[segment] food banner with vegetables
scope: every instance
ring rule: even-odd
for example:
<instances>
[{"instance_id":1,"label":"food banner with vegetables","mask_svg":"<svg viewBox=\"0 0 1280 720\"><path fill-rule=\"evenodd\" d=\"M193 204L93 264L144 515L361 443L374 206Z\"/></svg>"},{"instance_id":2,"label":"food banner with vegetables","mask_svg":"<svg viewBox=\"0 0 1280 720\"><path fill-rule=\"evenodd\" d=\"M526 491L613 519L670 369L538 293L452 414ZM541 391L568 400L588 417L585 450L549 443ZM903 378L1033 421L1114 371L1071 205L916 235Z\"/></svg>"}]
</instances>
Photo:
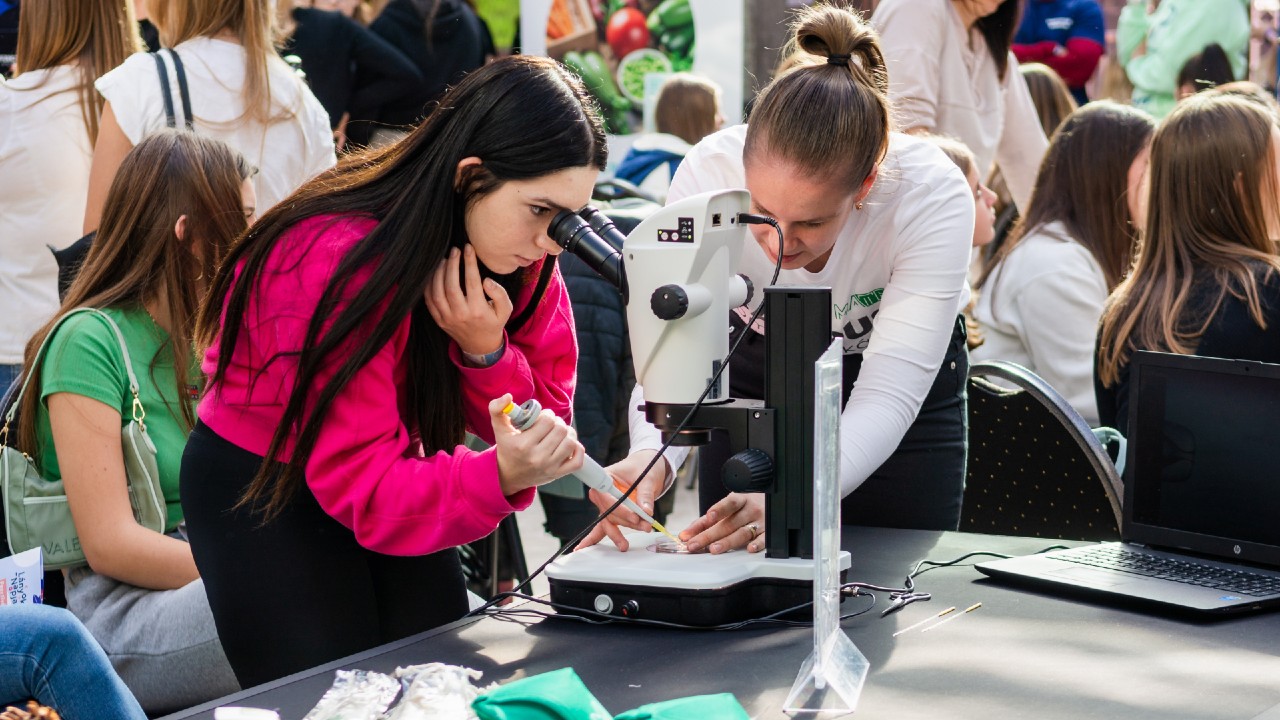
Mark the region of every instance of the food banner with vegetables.
<instances>
[{"instance_id":1,"label":"food banner with vegetables","mask_svg":"<svg viewBox=\"0 0 1280 720\"><path fill-rule=\"evenodd\" d=\"M694 72L714 80L722 89L722 111L728 124L740 123L743 88L743 0L521 0L522 51L528 54L544 54L561 61L578 73L601 107L610 135L624 135L643 131L643 121L663 78L674 72Z\"/></svg>"}]
</instances>

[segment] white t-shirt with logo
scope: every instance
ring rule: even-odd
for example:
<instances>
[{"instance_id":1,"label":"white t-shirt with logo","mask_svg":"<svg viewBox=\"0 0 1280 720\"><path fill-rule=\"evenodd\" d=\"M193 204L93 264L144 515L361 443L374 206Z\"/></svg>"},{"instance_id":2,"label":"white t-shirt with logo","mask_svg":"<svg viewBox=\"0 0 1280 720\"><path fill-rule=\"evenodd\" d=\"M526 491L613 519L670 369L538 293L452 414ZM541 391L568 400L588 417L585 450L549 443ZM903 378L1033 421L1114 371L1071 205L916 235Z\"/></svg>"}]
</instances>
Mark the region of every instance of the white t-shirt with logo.
<instances>
[{"instance_id":1,"label":"white t-shirt with logo","mask_svg":"<svg viewBox=\"0 0 1280 720\"><path fill-rule=\"evenodd\" d=\"M201 36L175 46L187 77L196 133L222 140L239 152L259 171L253 178L259 216L312 177L336 163L334 144L327 113L312 93L284 62L274 57L267 67L274 109L285 118L265 125L244 114L243 90L245 81L246 53L240 44ZM153 55L138 53L97 80L95 86L111 105L119 126L134 146L149 134L167 126L157 67ZM166 57L175 113L182 128L181 107L176 72Z\"/></svg>"},{"instance_id":2,"label":"white t-shirt with logo","mask_svg":"<svg viewBox=\"0 0 1280 720\"><path fill-rule=\"evenodd\" d=\"M845 354L863 354L863 364L842 415L840 484L845 496L869 477L894 451L912 423L936 377L959 313L968 300L966 277L974 226L975 201L963 174L934 144L895 132L876 181L861 210L852 210L825 266L818 272L782 269L777 283L832 287L832 330L843 335ZM712 190L746 187L742 156L747 126L735 126L703 139L686 157L672 183L669 202ZM753 239L747 240L738 271L748 275L757 289L767 287L775 265ZM632 450L661 448L659 433L635 408L643 400L637 387L630 418ZM683 458L683 453L669 449L667 457L675 468ZM763 292L756 292L752 305L763 301Z\"/></svg>"}]
</instances>

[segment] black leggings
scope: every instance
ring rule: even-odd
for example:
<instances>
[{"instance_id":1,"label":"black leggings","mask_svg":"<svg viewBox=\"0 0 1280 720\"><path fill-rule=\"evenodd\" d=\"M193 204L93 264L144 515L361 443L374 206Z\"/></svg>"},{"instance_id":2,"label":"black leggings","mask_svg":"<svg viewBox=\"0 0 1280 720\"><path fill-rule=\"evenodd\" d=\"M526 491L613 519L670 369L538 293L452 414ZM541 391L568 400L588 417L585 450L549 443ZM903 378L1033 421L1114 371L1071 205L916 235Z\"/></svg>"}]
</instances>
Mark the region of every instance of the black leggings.
<instances>
[{"instance_id":1,"label":"black leggings","mask_svg":"<svg viewBox=\"0 0 1280 720\"><path fill-rule=\"evenodd\" d=\"M351 531L324 512L308 489L302 487L277 518L264 525L259 514L244 509L231 510L259 468L263 458L233 445L198 422L184 452L181 474L181 497L193 554L204 584L225 653L241 685L247 688L457 620L469 610L458 553L451 549L420 557L396 557L373 552L359 545Z\"/></svg>"},{"instance_id":2,"label":"black leggings","mask_svg":"<svg viewBox=\"0 0 1280 720\"><path fill-rule=\"evenodd\" d=\"M893 453L862 485L842 501L842 524L937 530L958 529L966 468L967 442L967 378L969 365L964 320L958 319L937 376L916 418ZM722 464L728 459L727 433L712 433L712 443L699 450L700 511L704 512L728 492L720 481ZM763 368L763 347L759 348L757 360L742 362L742 377L737 376L739 363L731 364L730 378L734 397L762 397L763 375L758 369L752 377L753 368ZM845 355L843 398L847 398L860 369L862 355ZM740 382L760 385L753 396ZM756 338L747 338L742 347L749 347Z\"/></svg>"}]
</instances>

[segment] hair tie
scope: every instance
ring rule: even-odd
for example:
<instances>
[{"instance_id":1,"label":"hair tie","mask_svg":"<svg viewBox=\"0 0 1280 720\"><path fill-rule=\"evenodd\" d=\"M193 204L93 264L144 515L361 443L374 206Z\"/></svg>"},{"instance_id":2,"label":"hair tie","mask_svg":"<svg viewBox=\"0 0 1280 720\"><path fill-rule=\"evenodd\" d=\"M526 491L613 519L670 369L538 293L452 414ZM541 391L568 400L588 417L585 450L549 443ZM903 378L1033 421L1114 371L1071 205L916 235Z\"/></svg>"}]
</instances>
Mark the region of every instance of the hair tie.
<instances>
[{"instance_id":1,"label":"hair tie","mask_svg":"<svg viewBox=\"0 0 1280 720\"><path fill-rule=\"evenodd\" d=\"M827 56L827 63L830 64L848 67L851 56L850 54L835 54Z\"/></svg>"}]
</instances>

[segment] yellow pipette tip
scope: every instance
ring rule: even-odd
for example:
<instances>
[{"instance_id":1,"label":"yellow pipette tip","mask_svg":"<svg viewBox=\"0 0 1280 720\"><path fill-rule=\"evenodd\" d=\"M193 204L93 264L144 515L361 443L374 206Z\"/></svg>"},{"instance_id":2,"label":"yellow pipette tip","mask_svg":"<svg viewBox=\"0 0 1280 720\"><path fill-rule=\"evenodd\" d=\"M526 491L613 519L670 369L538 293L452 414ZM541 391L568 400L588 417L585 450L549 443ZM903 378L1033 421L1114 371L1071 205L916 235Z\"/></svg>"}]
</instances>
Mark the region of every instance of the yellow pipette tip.
<instances>
[{"instance_id":1,"label":"yellow pipette tip","mask_svg":"<svg viewBox=\"0 0 1280 720\"><path fill-rule=\"evenodd\" d=\"M677 537L671 533L661 524L655 520L651 523L655 529L664 534L682 546L683 542Z\"/></svg>"}]
</instances>

